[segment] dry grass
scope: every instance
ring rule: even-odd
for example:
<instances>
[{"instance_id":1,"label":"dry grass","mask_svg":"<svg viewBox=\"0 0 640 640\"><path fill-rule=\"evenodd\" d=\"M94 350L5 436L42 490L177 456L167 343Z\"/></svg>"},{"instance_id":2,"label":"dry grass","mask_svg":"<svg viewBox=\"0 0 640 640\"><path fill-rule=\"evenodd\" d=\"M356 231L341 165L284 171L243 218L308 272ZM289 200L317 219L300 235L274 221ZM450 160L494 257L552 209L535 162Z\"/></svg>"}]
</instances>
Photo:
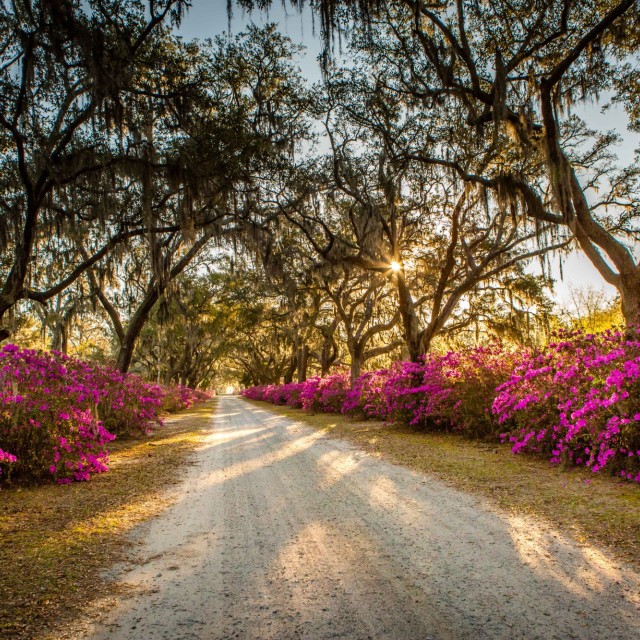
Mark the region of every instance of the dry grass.
<instances>
[{"instance_id":1,"label":"dry grass","mask_svg":"<svg viewBox=\"0 0 640 640\"><path fill-rule=\"evenodd\" d=\"M109 588L100 577L101 571L126 555L128 544L125 534L137 524L160 513L170 505L171 498L165 489L178 481L181 465L187 462L188 454L202 441L216 403L208 402L171 416L165 427L146 439L114 442L110 448L110 472L93 478L90 482L61 486L51 484L37 487L3 488L0 494L0 638L60 637L58 630L91 602L106 594Z\"/></svg>"},{"instance_id":2,"label":"dry grass","mask_svg":"<svg viewBox=\"0 0 640 640\"><path fill-rule=\"evenodd\" d=\"M535 515L570 532L579 542L593 542L609 548L617 556L640 569L640 486L603 475L597 475L582 469L562 470L539 458L512 454L508 446L474 442L452 434L427 433L404 427L388 426L372 421L359 422L331 414L309 415L298 409L267 405L269 409L308 424L332 436L349 440L373 455L432 475L457 488L482 495L501 508L513 513L525 513ZM265 403L253 403L264 408Z\"/></svg>"}]
</instances>

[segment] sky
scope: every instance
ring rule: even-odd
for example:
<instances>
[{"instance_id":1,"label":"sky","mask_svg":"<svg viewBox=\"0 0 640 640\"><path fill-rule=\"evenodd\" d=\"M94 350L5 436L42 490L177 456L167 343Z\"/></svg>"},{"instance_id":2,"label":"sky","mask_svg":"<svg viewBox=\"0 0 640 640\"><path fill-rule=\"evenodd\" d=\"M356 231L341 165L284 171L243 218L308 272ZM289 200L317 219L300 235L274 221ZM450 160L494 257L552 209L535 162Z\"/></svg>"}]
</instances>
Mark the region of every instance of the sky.
<instances>
[{"instance_id":1,"label":"sky","mask_svg":"<svg viewBox=\"0 0 640 640\"><path fill-rule=\"evenodd\" d=\"M303 44L306 48L297 61L304 78L311 82L319 81L321 76L318 60L322 45L319 34L319 24L314 31L313 17L307 8L301 12L291 8L284 9L279 0L275 0L271 9L267 12L256 11L248 13L235 6L231 22L231 34L240 33L250 22L262 27L271 22L277 23L281 32L289 36L295 44ZM559 304L569 304L571 287L604 289L612 295L616 290L605 282L587 258L580 251L573 251L570 255L563 257L563 281L560 275L557 258L552 258L552 275L555 279L554 296ZM229 23L226 0L193 0L193 5L185 17L178 32L187 39L196 38L211 38L228 31ZM580 116L593 128L603 131L616 129L623 139L617 149L622 164L629 162L640 145L640 135L627 130L627 116L621 107L615 106L603 113L600 105L580 105L575 111Z\"/></svg>"},{"instance_id":2,"label":"sky","mask_svg":"<svg viewBox=\"0 0 640 640\"><path fill-rule=\"evenodd\" d=\"M238 7L234 7L231 22L231 34L238 34L250 23L262 26L272 22L277 23L280 31L290 37L294 43L303 45L307 48L298 62L304 77L313 82L320 79L321 75L317 59L322 49L318 28L314 35L314 18L307 7L301 13L294 9L286 9L282 7L280 0L274 0L274 6L268 11L255 11L249 14ZM228 31L229 23L226 0L192 0L193 5L184 19L178 32L186 38L211 38Z\"/></svg>"}]
</instances>

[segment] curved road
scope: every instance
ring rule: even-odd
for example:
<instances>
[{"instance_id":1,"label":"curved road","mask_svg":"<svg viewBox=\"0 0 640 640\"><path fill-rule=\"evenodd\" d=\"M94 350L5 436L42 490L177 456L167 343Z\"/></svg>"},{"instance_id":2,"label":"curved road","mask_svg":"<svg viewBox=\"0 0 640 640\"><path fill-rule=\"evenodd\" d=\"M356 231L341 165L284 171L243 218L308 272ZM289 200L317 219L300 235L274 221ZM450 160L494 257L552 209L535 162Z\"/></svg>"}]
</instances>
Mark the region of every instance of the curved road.
<instances>
[{"instance_id":1,"label":"curved road","mask_svg":"<svg viewBox=\"0 0 640 640\"><path fill-rule=\"evenodd\" d=\"M370 457L347 443L327 438L313 430L234 397L221 397L208 443L199 450L172 508L139 529L141 561L122 570L119 579L134 586L137 595L121 601L104 622L95 624L85 637L95 640L184 639L379 639L575 639L611 640L640 638L640 576L596 549L580 546L559 533L532 520L495 511L478 498L449 488L432 478Z\"/></svg>"}]
</instances>

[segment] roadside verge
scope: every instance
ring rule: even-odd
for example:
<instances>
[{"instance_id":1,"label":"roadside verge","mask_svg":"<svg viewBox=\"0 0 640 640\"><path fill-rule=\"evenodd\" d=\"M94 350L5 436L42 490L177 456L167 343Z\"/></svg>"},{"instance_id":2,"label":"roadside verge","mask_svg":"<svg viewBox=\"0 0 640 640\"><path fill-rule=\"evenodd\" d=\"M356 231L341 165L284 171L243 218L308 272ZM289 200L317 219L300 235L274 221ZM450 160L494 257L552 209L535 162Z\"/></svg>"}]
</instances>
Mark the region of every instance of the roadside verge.
<instances>
[{"instance_id":1,"label":"roadside verge","mask_svg":"<svg viewBox=\"0 0 640 640\"><path fill-rule=\"evenodd\" d=\"M173 501L168 488L179 481L181 467L188 463L189 454L200 444L209 429L216 404L214 400L184 410L166 419L166 425L145 439L116 441L110 445L110 472L92 478L91 482L60 486L53 484L30 487L3 488L0 492L0 628L0 637L31 638L64 637L65 621L71 621L90 603L106 595L116 586L104 584L100 573L116 562L125 558L130 545L126 535L134 526L164 511Z\"/></svg>"}]
</instances>

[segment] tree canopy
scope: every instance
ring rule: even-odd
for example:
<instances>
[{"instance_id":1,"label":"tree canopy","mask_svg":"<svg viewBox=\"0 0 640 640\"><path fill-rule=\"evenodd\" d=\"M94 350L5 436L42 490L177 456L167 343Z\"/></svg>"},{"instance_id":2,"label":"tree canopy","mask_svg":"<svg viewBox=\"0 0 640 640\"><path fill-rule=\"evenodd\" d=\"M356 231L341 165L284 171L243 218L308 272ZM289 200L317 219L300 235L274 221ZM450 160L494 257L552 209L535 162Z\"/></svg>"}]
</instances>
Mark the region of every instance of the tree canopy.
<instances>
[{"instance_id":1,"label":"tree canopy","mask_svg":"<svg viewBox=\"0 0 640 640\"><path fill-rule=\"evenodd\" d=\"M632 127L638 128L638 7L631 1L514 0L430 2L412 0L310 0L326 40L322 81L311 87L296 66L302 51L272 25L206 41L186 40L175 31L190 3L177 0L4 3L0 9L0 126L2 191L0 199L0 336L110 359L123 371L133 368L158 381L211 386L224 379L256 384L296 380L346 366L355 378L363 368L406 356L415 361L429 351L497 338L535 346L557 325L573 323L553 308L551 257L581 250L617 293L625 323L635 324L640 313L640 267L638 263L638 164L616 158L617 132L595 130L578 115L575 106L599 99L625 107ZM606 301L595 312L586 297L577 315L614 319ZM269 0L240 0L229 5L264 10ZM340 51L331 47L337 33L343 38Z\"/></svg>"}]
</instances>

